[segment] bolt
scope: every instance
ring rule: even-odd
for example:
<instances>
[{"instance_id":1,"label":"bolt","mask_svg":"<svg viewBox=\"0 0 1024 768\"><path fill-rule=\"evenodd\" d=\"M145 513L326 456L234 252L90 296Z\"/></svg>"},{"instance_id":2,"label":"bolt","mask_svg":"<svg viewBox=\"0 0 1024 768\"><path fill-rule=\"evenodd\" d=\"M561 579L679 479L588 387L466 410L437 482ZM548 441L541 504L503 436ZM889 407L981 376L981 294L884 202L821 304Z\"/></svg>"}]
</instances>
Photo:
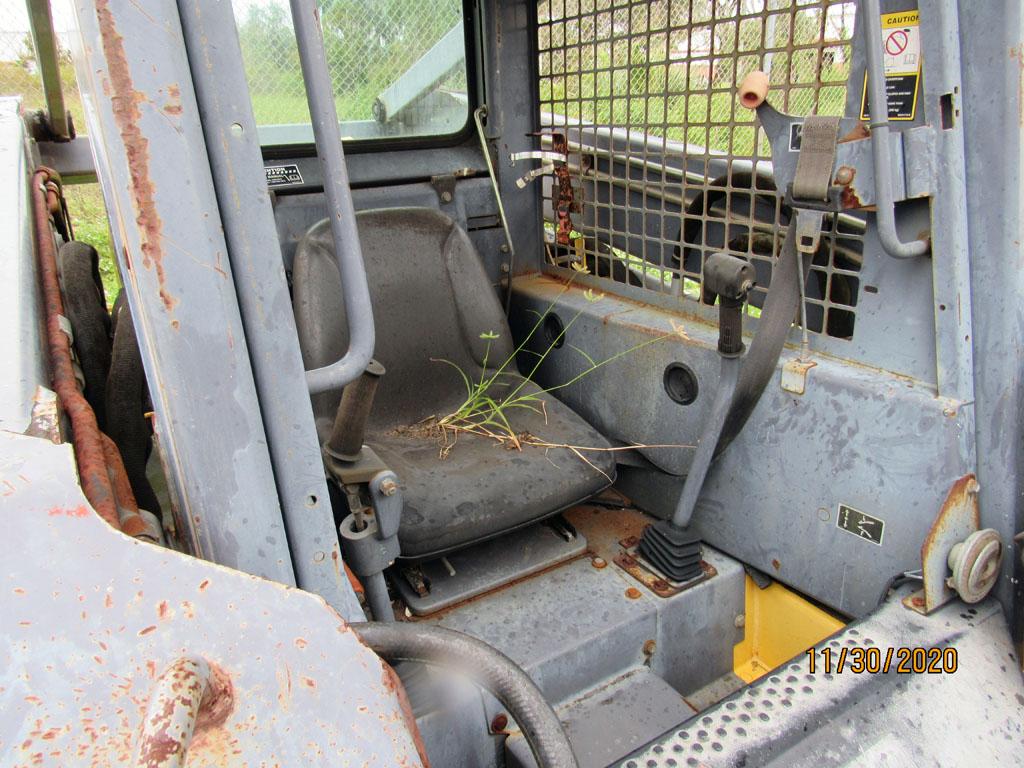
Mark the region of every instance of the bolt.
<instances>
[{"instance_id":1,"label":"bolt","mask_svg":"<svg viewBox=\"0 0 1024 768\"><path fill-rule=\"evenodd\" d=\"M379 489L382 494L389 497L395 494L398 489L398 487L394 480L389 478L381 482Z\"/></svg>"},{"instance_id":2,"label":"bolt","mask_svg":"<svg viewBox=\"0 0 1024 768\"><path fill-rule=\"evenodd\" d=\"M506 714L500 713L493 718L490 728L492 732L502 732L508 727L508 718Z\"/></svg>"},{"instance_id":3,"label":"bolt","mask_svg":"<svg viewBox=\"0 0 1024 768\"><path fill-rule=\"evenodd\" d=\"M854 178L854 169L848 166L841 166L838 170L835 179L836 184L845 186L850 184Z\"/></svg>"},{"instance_id":4,"label":"bolt","mask_svg":"<svg viewBox=\"0 0 1024 768\"><path fill-rule=\"evenodd\" d=\"M323 561L326 557L325 553L321 551L317 551L314 555L314 561L319 563Z\"/></svg>"},{"instance_id":5,"label":"bolt","mask_svg":"<svg viewBox=\"0 0 1024 768\"><path fill-rule=\"evenodd\" d=\"M442 202L446 203L450 203L453 198L452 193L448 191L444 191L441 195Z\"/></svg>"},{"instance_id":6,"label":"bolt","mask_svg":"<svg viewBox=\"0 0 1024 768\"><path fill-rule=\"evenodd\" d=\"M743 628L745 625L745 614L738 614L734 620L734 626L737 628Z\"/></svg>"},{"instance_id":7,"label":"bolt","mask_svg":"<svg viewBox=\"0 0 1024 768\"><path fill-rule=\"evenodd\" d=\"M630 599L639 599L642 595L640 591L633 587L629 587L625 592L625 596Z\"/></svg>"},{"instance_id":8,"label":"bolt","mask_svg":"<svg viewBox=\"0 0 1024 768\"><path fill-rule=\"evenodd\" d=\"M607 564L606 560L596 555L591 561L594 568L601 569L606 568Z\"/></svg>"},{"instance_id":9,"label":"bolt","mask_svg":"<svg viewBox=\"0 0 1024 768\"><path fill-rule=\"evenodd\" d=\"M501 253L508 253L510 249L509 248L508 244L501 244L499 249Z\"/></svg>"}]
</instances>

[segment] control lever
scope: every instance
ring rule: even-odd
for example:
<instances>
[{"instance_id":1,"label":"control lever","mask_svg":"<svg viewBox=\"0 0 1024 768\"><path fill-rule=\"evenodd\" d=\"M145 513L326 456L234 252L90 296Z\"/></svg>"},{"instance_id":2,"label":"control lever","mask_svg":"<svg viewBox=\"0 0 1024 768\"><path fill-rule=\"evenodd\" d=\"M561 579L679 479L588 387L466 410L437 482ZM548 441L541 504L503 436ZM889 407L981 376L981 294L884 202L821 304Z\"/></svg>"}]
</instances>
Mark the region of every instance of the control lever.
<instances>
[{"instance_id":1,"label":"control lever","mask_svg":"<svg viewBox=\"0 0 1024 768\"><path fill-rule=\"evenodd\" d=\"M339 527L340 541L345 561L362 582L375 621L393 621L394 617L383 572L401 554L397 535L401 520L403 501L398 477L384 463L372 448L363 443L377 387L385 372L384 366L372 358L362 375L344 388L330 436L322 448L325 467L328 473L341 488L347 498L350 514L343 519ZM364 503L364 496L369 497L369 504Z\"/></svg>"},{"instance_id":2,"label":"control lever","mask_svg":"<svg viewBox=\"0 0 1024 768\"><path fill-rule=\"evenodd\" d=\"M717 296L719 307L719 330L718 351L721 358L721 371L718 389L672 518L652 524L643 531L638 548L639 553L666 576L676 582L687 582L702 575L700 564L702 551L700 537L687 530L735 393L744 349L742 338L743 307L748 293L756 284L754 267L743 259L724 253L715 253L708 257L704 266L703 299L705 303L714 303Z\"/></svg>"}]
</instances>

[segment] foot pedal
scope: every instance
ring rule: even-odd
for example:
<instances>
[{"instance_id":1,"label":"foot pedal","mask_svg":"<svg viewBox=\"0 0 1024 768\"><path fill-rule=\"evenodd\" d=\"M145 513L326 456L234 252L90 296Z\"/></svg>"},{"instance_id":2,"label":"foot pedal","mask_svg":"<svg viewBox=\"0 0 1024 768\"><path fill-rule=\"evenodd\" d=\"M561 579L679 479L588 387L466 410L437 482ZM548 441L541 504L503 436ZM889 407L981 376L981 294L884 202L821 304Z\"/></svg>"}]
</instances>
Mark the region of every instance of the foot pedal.
<instances>
[{"instance_id":1,"label":"foot pedal","mask_svg":"<svg viewBox=\"0 0 1024 768\"><path fill-rule=\"evenodd\" d=\"M700 538L696 534L672 525L668 520L661 520L647 527L642 534L638 547L639 553L674 582L686 582L703 575L701 564L702 551Z\"/></svg>"}]
</instances>

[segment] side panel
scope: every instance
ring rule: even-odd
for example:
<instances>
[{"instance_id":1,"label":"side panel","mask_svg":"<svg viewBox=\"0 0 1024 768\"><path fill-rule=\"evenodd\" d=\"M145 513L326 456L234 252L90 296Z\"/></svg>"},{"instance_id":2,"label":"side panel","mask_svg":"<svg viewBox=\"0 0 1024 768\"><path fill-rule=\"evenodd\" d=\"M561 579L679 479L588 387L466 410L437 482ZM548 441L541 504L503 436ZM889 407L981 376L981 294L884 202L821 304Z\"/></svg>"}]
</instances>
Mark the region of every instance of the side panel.
<instances>
[{"instance_id":1,"label":"side panel","mask_svg":"<svg viewBox=\"0 0 1024 768\"><path fill-rule=\"evenodd\" d=\"M1024 219L1021 172L1024 161L1024 14L1021 4L991 0L962 2L960 19L963 71L963 96L955 104L966 135L966 144L971 282L974 290L974 383L976 396L979 497L983 526L998 529L1007 547L997 593L1010 615L1015 639L1024 634L1020 549L1011 544L1011 537L1024 528L1021 477L1024 461L1022 450L1022 386L1024 322L1024 259L1022 223Z\"/></svg>"},{"instance_id":2,"label":"side panel","mask_svg":"<svg viewBox=\"0 0 1024 768\"><path fill-rule=\"evenodd\" d=\"M65 766L70 765L335 765L422 766L410 716L392 670L364 645L354 631L317 596L123 536L93 513L78 486L72 449L37 438L0 432L0 521L6 534L0 544L0 617L0 763L7 765ZM210 679L192 728L168 702L182 701L202 679L198 674L164 700L159 693L162 674L183 662L210 669ZM149 759L143 753L143 731L151 737Z\"/></svg>"},{"instance_id":3,"label":"side panel","mask_svg":"<svg viewBox=\"0 0 1024 768\"><path fill-rule=\"evenodd\" d=\"M4 329L0 350L0 429L22 433L29 425L36 386L47 382L43 341L31 211L30 179L23 123L18 113L19 103L18 99L0 99L0 251L3 255L4 276L0 283L0 328Z\"/></svg>"}]
</instances>

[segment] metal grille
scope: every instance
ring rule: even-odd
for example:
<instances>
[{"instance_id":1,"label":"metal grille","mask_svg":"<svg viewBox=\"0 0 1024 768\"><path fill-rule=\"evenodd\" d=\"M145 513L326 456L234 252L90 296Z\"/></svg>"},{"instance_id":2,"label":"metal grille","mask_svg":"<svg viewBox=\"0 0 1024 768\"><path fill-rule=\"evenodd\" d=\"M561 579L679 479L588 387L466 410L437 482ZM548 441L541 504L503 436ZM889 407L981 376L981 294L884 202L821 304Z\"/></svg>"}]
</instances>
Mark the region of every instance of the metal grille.
<instances>
[{"instance_id":1,"label":"metal grille","mask_svg":"<svg viewBox=\"0 0 1024 768\"><path fill-rule=\"evenodd\" d=\"M323 0L319 3L327 56L335 93L339 119L344 122L381 118L379 107L374 109L381 95L456 27L462 29L462 0ZM310 119L287 0L232 0L256 119L259 125L304 124ZM428 84L431 92L466 93L466 77L463 38L458 34L457 62Z\"/></svg>"},{"instance_id":2,"label":"metal grille","mask_svg":"<svg viewBox=\"0 0 1024 768\"><path fill-rule=\"evenodd\" d=\"M699 300L704 258L710 251L725 251L751 260L758 270L758 286L750 297L749 313L758 316L790 215L772 181L769 145L752 112L737 105L736 85L753 69L769 72L772 104L789 114L844 114L855 3L843 0L543 0L538 5L539 95L545 133L561 134L568 142L572 188L572 232L569 246L549 243L549 261L557 267L582 259L596 276L684 299ZM843 338L852 337L864 222L850 215L830 219L807 286L808 329ZM546 184L548 232L555 232L552 212L567 196L556 181ZM561 138L547 136L549 147Z\"/></svg>"}]
</instances>

